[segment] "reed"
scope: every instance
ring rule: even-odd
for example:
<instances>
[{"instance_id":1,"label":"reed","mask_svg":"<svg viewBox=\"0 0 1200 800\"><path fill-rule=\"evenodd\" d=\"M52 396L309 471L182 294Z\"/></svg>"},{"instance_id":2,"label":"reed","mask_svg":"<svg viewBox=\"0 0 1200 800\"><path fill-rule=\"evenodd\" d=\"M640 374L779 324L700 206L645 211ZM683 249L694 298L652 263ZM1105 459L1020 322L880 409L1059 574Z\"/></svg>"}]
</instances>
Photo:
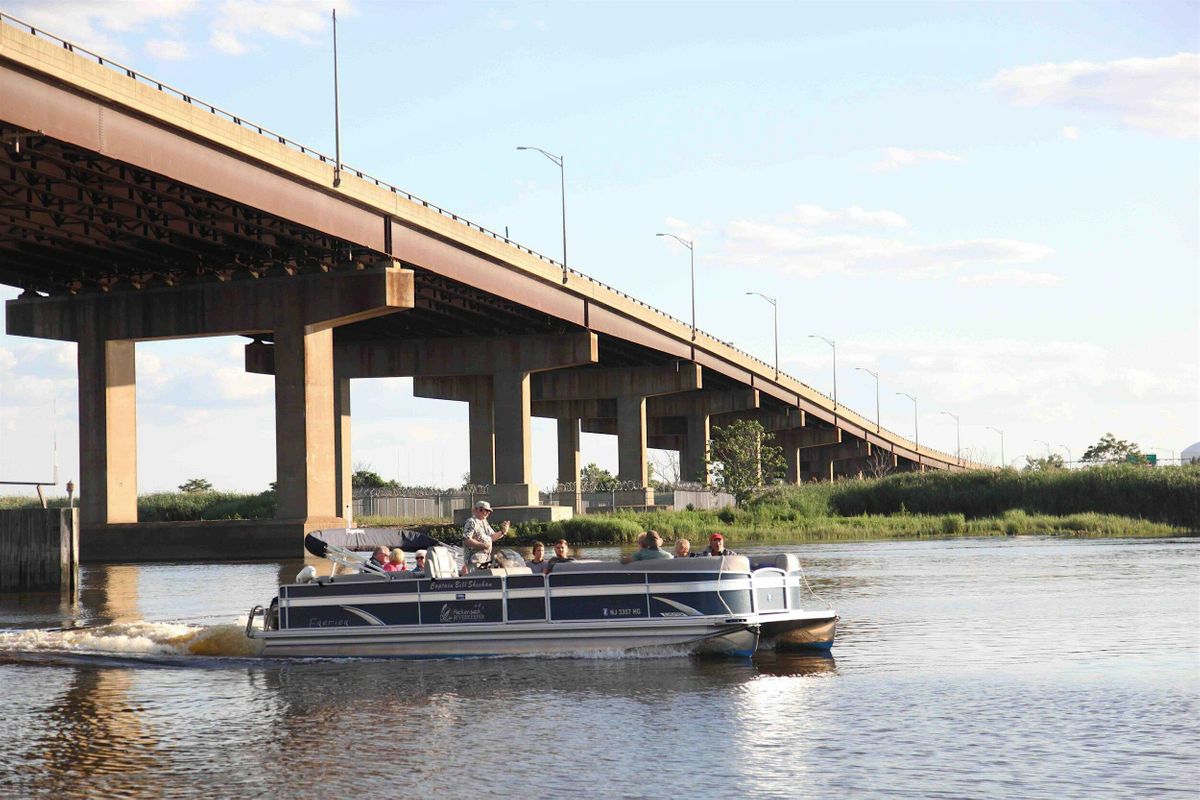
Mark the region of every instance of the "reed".
<instances>
[{"instance_id":1,"label":"reed","mask_svg":"<svg viewBox=\"0 0 1200 800\"><path fill-rule=\"evenodd\" d=\"M1077 470L1019 471L1010 469L991 471L905 473L874 480L841 481L833 484L829 497L829 511L839 515L915 513L961 513L969 519L996 517L1017 509L1033 514L1062 516L1093 512L1164 523L1194 531L1200 530L1200 466L1146 468L1126 464ZM808 486L793 489L800 494L810 491Z\"/></svg>"}]
</instances>

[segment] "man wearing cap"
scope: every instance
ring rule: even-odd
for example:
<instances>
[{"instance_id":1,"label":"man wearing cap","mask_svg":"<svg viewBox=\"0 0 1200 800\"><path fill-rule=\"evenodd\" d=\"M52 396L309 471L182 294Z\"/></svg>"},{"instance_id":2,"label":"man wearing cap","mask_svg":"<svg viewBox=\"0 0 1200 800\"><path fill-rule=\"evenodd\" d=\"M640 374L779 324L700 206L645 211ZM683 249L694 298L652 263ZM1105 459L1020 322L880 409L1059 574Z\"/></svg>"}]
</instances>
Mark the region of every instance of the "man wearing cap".
<instances>
[{"instance_id":1,"label":"man wearing cap","mask_svg":"<svg viewBox=\"0 0 1200 800\"><path fill-rule=\"evenodd\" d=\"M507 520L502 523L499 532L495 531L487 521L493 510L489 503L481 500L475 503L472 515L465 522L463 532L464 561L463 574L470 569L490 560L494 541L504 536L508 532L510 524Z\"/></svg>"},{"instance_id":2,"label":"man wearing cap","mask_svg":"<svg viewBox=\"0 0 1200 800\"><path fill-rule=\"evenodd\" d=\"M715 533L710 536L709 545L709 549L703 554L707 556L716 556L737 555L735 551L725 548L723 535L719 533Z\"/></svg>"}]
</instances>

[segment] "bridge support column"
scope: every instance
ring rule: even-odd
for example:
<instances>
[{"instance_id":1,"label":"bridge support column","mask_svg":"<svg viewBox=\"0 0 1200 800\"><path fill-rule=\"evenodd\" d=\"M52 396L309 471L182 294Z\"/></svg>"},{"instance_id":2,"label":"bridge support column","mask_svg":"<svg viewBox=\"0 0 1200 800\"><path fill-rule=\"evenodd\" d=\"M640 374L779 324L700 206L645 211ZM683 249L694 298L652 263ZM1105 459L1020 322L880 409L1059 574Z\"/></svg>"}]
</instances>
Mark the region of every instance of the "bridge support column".
<instances>
[{"instance_id":1,"label":"bridge support column","mask_svg":"<svg viewBox=\"0 0 1200 800\"><path fill-rule=\"evenodd\" d=\"M630 505L634 506L653 505L653 490L647 486L647 461L646 397L639 395L627 395L617 397L618 473L618 480L641 488L618 491L615 498L619 505Z\"/></svg>"},{"instance_id":2,"label":"bridge support column","mask_svg":"<svg viewBox=\"0 0 1200 800\"><path fill-rule=\"evenodd\" d=\"M576 417L571 416L557 418L558 476L558 482L567 488L567 492L559 491L559 503L571 506L575 513L581 513L582 507L580 480L580 420Z\"/></svg>"},{"instance_id":3,"label":"bridge support column","mask_svg":"<svg viewBox=\"0 0 1200 800\"><path fill-rule=\"evenodd\" d=\"M708 446L710 438L710 415L701 411L686 415L686 431L680 456L680 480L709 485L708 460Z\"/></svg>"},{"instance_id":4,"label":"bridge support column","mask_svg":"<svg viewBox=\"0 0 1200 800\"><path fill-rule=\"evenodd\" d=\"M795 485L800 483L802 471L801 466L801 449L792 441L785 439L783 443L783 453L785 461L786 473L785 481L789 484Z\"/></svg>"},{"instance_id":5,"label":"bridge support column","mask_svg":"<svg viewBox=\"0 0 1200 800\"><path fill-rule=\"evenodd\" d=\"M137 479L135 343L128 340L105 340L99 337L83 336L78 343L78 366L81 524L133 523L137 521Z\"/></svg>"},{"instance_id":6,"label":"bridge support column","mask_svg":"<svg viewBox=\"0 0 1200 800\"><path fill-rule=\"evenodd\" d=\"M538 491L532 480L530 392L530 372L514 370L493 373L496 480L490 494L492 506L538 506Z\"/></svg>"},{"instance_id":7,"label":"bridge support column","mask_svg":"<svg viewBox=\"0 0 1200 800\"><path fill-rule=\"evenodd\" d=\"M352 486L353 471L351 455L351 390L349 378L334 378L334 400L335 434L334 449L335 457L336 507L340 516L349 521L352 517Z\"/></svg>"},{"instance_id":8,"label":"bridge support column","mask_svg":"<svg viewBox=\"0 0 1200 800\"><path fill-rule=\"evenodd\" d=\"M806 468L801 471L802 481L817 481L821 482L832 481L834 476L834 462L827 447L815 447L806 449L805 455L806 459L805 463Z\"/></svg>"},{"instance_id":9,"label":"bridge support column","mask_svg":"<svg viewBox=\"0 0 1200 800\"><path fill-rule=\"evenodd\" d=\"M468 400L469 454L470 477L471 483L480 486L490 486L496 482L495 454L494 397L491 377L479 376L470 381L473 385Z\"/></svg>"},{"instance_id":10,"label":"bridge support column","mask_svg":"<svg viewBox=\"0 0 1200 800\"><path fill-rule=\"evenodd\" d=\"M315 521L339 518L335 486L335 443L332 327L313 331L299 322L294 322L276 328L274 345L278 517Z\"/></svg>"}]
</instances>

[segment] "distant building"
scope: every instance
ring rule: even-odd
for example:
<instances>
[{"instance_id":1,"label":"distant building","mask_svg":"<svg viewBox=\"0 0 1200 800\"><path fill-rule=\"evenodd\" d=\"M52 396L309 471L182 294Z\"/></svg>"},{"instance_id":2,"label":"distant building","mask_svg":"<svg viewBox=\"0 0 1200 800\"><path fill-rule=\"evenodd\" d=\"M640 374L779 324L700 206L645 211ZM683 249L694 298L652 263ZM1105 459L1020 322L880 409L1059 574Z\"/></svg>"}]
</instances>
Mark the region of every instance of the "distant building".
<instances>
[{"instance_id":1,"label":"distant building","mask_svg":"<svg viewBox=\"0 0 1200 800\"><path fill-rule=\"evenodd\" d=\"M1194 462L1192 461L1200 462L1200 442L1197 442L1184 449L1181 453L1181 464L1187 464Z\"/></svg>"}]
</instances>

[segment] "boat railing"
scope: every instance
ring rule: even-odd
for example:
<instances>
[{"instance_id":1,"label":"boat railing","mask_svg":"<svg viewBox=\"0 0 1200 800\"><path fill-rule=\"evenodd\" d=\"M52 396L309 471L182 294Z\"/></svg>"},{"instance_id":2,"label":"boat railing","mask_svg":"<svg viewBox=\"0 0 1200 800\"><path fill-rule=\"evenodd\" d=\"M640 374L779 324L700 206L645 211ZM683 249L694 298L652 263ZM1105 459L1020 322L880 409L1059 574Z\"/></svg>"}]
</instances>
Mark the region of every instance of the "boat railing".
<instances>
[{"instance_id":1,"label":"boat railing","mask_svg":"<svg viewBox=\"0 0 1200 800\"><path fill-rule=\"evenodd\" d=\"M245 634L247 638L253 639L257 637L253 629L253 624L256 617L261 616L263 619L263 629L265 632L267 622L265 610L262 605L255 605L250 611L246 623Z\"/></svg>"},{"instance_id":2,"label":"boat railing","mask_svg":"<svg viewBox=\"0 0 1200 800\"><path fill-rule=\"evenodd\" d=\"M788 590L788 583L789 573L777 567L761 567L752 571L751 576L751 597L752 609L757 613L782 613L792 609ZM759 582L766 580L768 575L774 580L778 580L778 585L782 592L784 604L783 609L764 611L759 610L758 596Z\"/></svg>"}]
</instances>

